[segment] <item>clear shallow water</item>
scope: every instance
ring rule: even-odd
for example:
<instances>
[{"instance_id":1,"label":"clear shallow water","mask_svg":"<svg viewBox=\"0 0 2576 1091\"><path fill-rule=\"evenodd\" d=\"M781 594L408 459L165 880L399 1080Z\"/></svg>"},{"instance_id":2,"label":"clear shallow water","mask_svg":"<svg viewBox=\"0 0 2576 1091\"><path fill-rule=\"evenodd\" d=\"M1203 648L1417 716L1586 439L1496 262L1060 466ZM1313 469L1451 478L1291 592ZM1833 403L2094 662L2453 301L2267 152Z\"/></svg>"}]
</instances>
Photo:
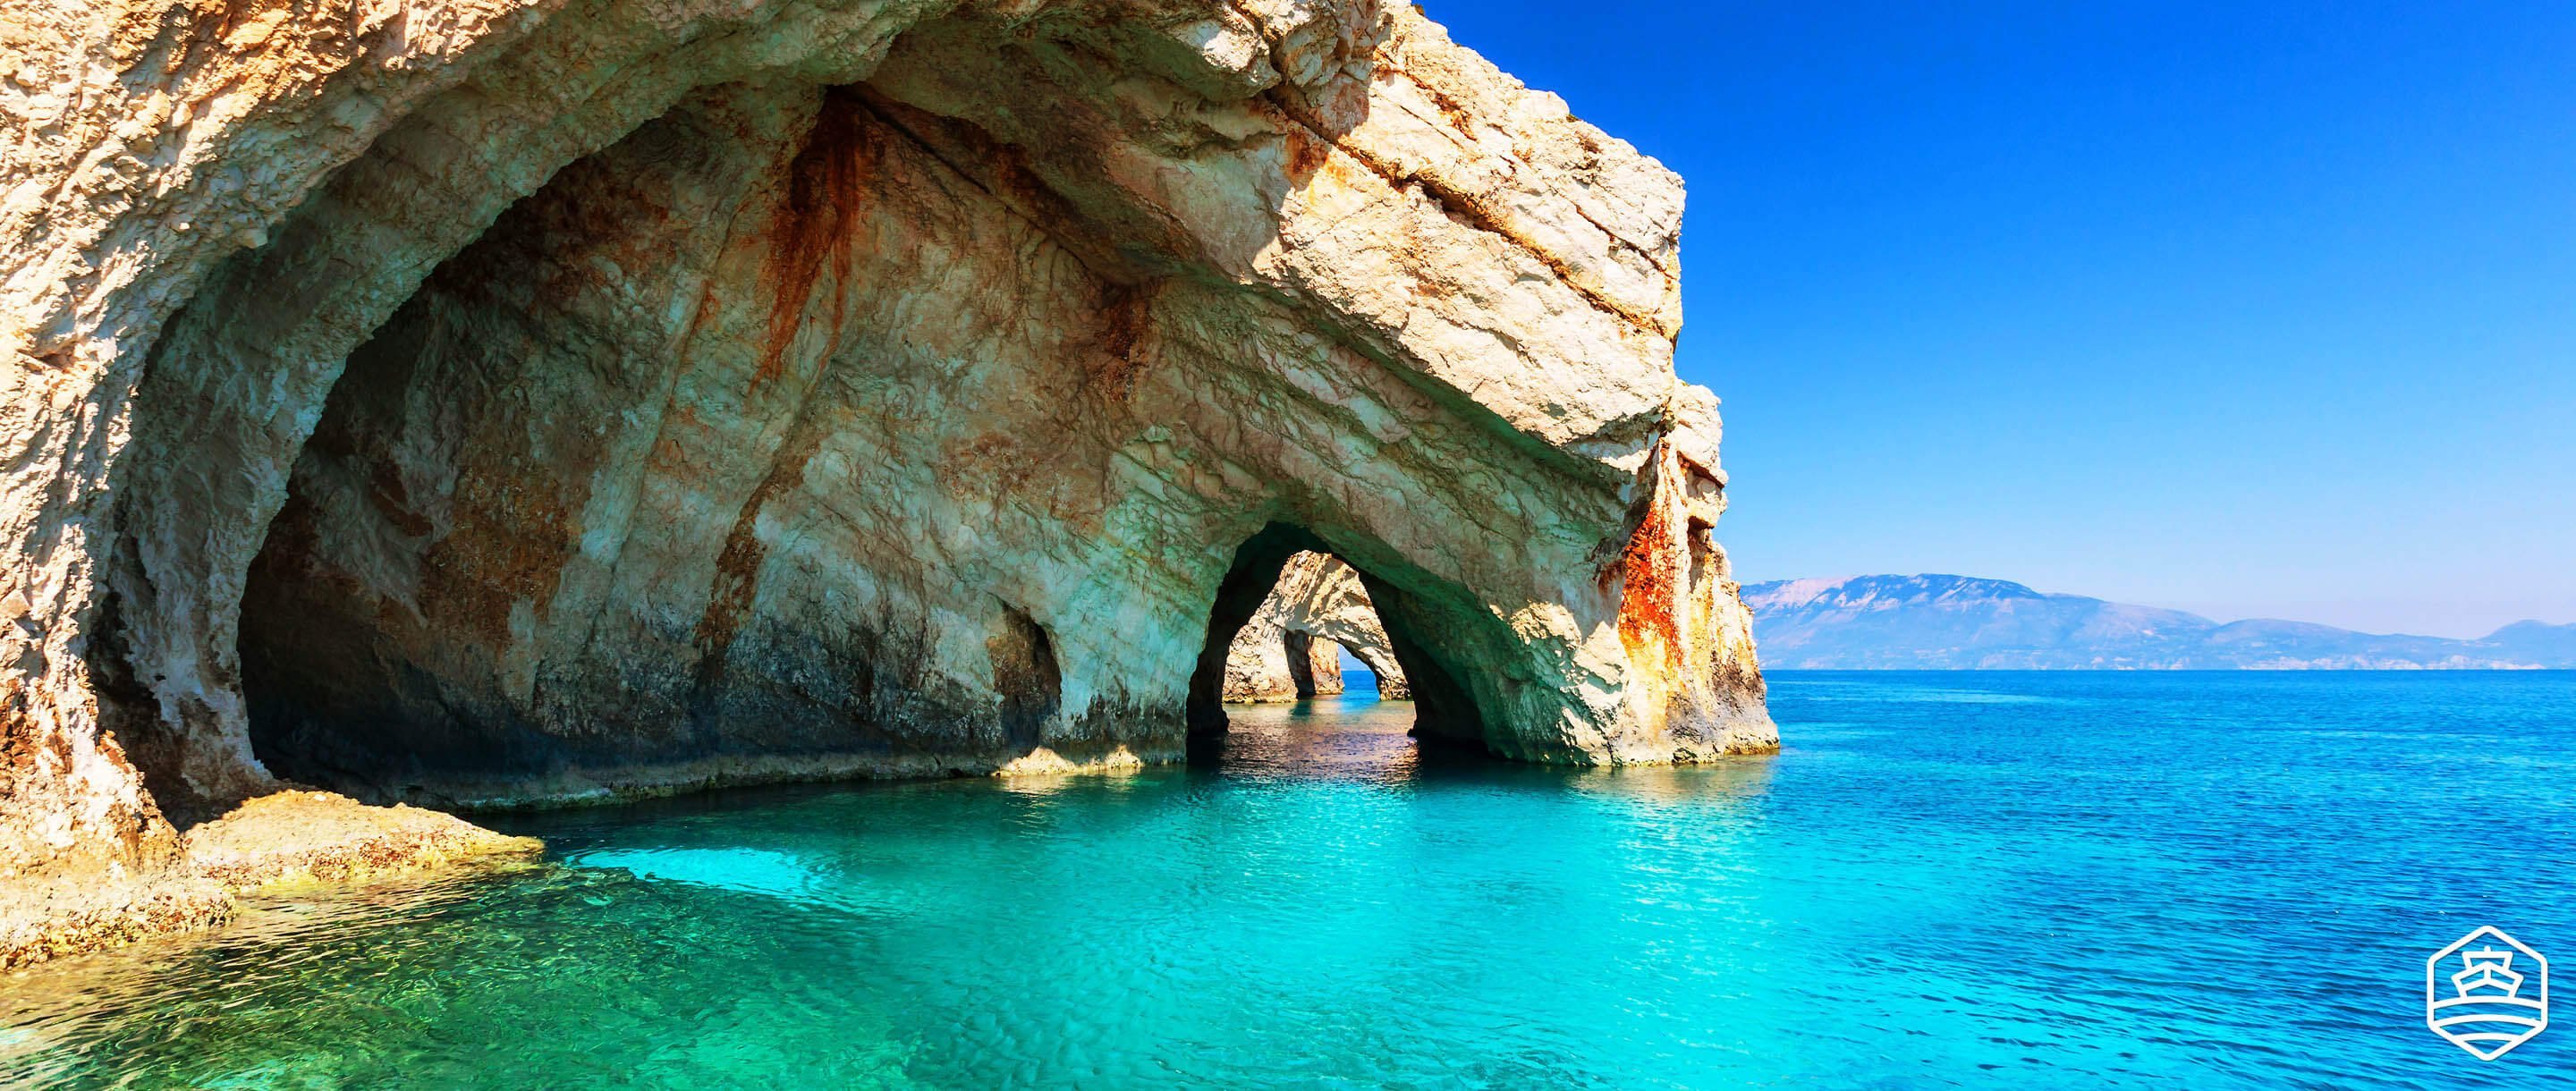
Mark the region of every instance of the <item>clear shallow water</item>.
<instances>
[{"instance_id":1,"label":"clear shallow water","mask_svg":"<svg viewBox=\"0 0 2576 1091\"><path fill-rule=\"evenodd\" d=\"M947 782L762 792L495 822L549 839L557 865L483 880L265 908L212 940L169 942L0 979L0 1081L149 1087L512 1086L1997 1086L2538 1087L2576 1082L2576 1015L2495 1063L2478 1062L2423 1029L2424 957L2489 922L2562 961L2561 1009L2576 991L2576 674L1787 674L1774 679L1787 752L1708 769L1578 773L1422 754L1402 734L1410 707L1358 701L1246 712L1215 763L1130 778Z\"/></svg>"}]
</instances>

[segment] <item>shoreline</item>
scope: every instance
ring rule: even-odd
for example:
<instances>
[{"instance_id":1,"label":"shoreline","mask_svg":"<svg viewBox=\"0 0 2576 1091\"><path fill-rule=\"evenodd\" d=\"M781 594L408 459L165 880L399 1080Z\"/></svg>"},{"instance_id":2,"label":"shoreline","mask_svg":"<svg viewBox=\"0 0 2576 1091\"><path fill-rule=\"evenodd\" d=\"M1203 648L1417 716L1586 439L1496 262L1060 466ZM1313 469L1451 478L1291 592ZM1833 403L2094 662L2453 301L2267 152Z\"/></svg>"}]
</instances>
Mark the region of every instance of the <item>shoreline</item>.
<instances>
[{"instance_id":1,"label":"shoreline","mask_svg":"<svg viewBox=\"0 0 2576 1091\"><path fill-rule=\"evenodd\" d=\"M231 920L243 896L345 888L532 857L544 849L540 840L497 833L448 814L404 805L377 808L325 790L287 790L250 799L224 815L186 830L167 857L141 868L113 865L0 886L0 972L19 969L74 955L120 947L142 939L212 928Z\"/></svg>"}]
</instances>

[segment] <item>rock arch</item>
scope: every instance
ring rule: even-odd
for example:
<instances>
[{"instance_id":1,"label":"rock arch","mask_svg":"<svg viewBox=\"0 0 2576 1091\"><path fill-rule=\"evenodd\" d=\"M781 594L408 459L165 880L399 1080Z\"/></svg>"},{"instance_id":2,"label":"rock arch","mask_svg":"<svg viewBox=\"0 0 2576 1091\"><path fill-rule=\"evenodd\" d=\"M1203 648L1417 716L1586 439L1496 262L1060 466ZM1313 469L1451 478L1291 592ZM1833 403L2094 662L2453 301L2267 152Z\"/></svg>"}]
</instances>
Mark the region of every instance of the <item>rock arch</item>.
<instances>
[{"instance_id":1,"label":"rock arch","mask_svg":"<svg viewBox=\"0 0 2576 1091\"><path fill-rule=\"evenodd\" d=\"M1224 698L1230 702L1292 699L1342 691L1338 651L1346 649L1375 673L1381 698L1402 699L1408 695L1401 666L1395 661L1391 645L1358 574L1329 554L1308 552L1292 556L1260 608L1229 643ZM1317 679L1331 680L1319 689Z\"/></svg>"},{"instance_id":2,"label":"rock arch","mask_svg":"<svg viewBox=\"0 0 2576 1091\"><path fill-rule=\"evenodd\" d=\"M161 808L219 804L273 784L272 756L386 798L489 803L801 776L1098 766L1178 756L1242 552L1285 526L1363 573L1431 731L1470 735L1515 758L1593 763L1686 761L1773 745L1743 611L1708 531L1723 507L1714 398L1673 378L1679 180L1488 66L1406 6L1369 3L513 2L382 8L329 1L279 9L30 9L19 81L54 86L42 135L6 164L0 337L9 364L0 517L14 549L0 580L0 717L8 725L0 882L50 882L150 866L171 844Z\"/></svg>"}]
</instances>

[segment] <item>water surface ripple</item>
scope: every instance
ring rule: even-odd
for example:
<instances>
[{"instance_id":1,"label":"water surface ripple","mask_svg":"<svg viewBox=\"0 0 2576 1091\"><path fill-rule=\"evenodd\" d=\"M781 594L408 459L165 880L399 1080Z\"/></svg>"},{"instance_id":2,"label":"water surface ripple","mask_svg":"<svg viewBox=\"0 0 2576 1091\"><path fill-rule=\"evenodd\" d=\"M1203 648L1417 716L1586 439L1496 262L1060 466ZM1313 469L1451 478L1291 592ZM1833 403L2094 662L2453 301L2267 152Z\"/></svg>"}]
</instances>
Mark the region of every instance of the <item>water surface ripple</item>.
<instances>
[{"instance_id":1,"label":"water surface ripple","mask_svg":"<svg viewBox=\"0 0 2576 1091\"><path fill-rule=\"evenodd\" d=\"M259 907L226 930L0 977L0 1081L82 1087L596 1086L2145 1087L2538 1087L2576 1082L2576 1015L2498 1062L2480 1063L2423 1027L2424 957L2482 923L2562 958L2562 998L2576 987L2576 674L1781 674L1774 685L1786 752L1702 769L1595 772L1524 767L1422 750L1403 735L1411 706L1355 700L1243 711L1224 750L1199 765L1125 778L986 780L761 791L492 821L549 840L555 865L506 876Z\"/></svg>"}]
</instances>

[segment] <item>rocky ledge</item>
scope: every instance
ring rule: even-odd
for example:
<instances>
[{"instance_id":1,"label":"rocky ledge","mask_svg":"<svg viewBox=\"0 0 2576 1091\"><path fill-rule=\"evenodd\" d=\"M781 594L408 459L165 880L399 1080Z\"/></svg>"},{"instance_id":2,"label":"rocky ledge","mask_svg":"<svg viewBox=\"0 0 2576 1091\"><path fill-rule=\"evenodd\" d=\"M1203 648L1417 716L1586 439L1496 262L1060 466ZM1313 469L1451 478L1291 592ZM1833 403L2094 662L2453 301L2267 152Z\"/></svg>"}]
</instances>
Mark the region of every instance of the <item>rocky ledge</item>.
<instances>
[{"instance_id":1,"label":"rocky ledge","mask_svg":"<svg viewBox=\"0 0 2576 1091\"><path fill-rule=\"evenodd\" d=\"M1362 585L1415 702L1418 729L1522 760L1590 764L1686 762L1774 747L1745 612L1712 531L1726 505L1715 397L1674 377L1682 187L1671 172L1458 46L1410 6L1361 0L475 0L431 5L6 1L0 171L0 539L0 891L72 890L92 877L190 873L169 816L216 815L293 779L378 804L539 803L788 778L1101 769L1180 758L1191 734L1224 730L1225 654L1298 552L1331 553ZM198 918L202 899L178 893L111 920L61 912L58 936L119 934ZM362 839L383 816L304 832Z\"/></svg>"},{"instance_id":2,"label":"rocky ledge","mask_svg":"<svg viewBox=\"0 0 2576 1091\"><path fill-rule=\"evenodd\" d=\"M544 849L537 839L499 834L443 813L404 806L372 807L338 794L318 791L284 791L250 800L223 817L188 830L182 840L191 869L233 893L276 893L316 886L346 885L504 858L533 856Z\"/></svg>"},{"instance_id":3,"label":"rocky ledge","mask_svg":"<svg viewBox=\"0 0 2576 1091\"><path fill-rule=\"evenodd\" d=\"M236 895L292 893L357 885L532 857L544 848L536 839L498 834L445 814L403 806L375 807L330 792L291 790L251 799L223 816L185 832L176 854L152 860L147 866L91 875L81 882L0 884L0 970L167 932L218 924L232 915Z\"/></svg>"}]
</instances>

